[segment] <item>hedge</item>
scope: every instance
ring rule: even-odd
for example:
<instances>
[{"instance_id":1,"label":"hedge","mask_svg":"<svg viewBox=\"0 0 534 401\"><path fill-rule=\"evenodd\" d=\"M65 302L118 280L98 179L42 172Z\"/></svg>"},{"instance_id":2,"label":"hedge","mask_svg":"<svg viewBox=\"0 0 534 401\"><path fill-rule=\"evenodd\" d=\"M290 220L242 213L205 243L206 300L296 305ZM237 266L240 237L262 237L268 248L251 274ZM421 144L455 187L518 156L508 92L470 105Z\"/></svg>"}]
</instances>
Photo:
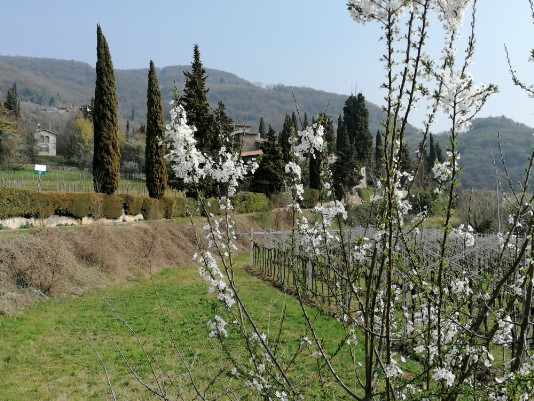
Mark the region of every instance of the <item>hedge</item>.
<instances>
[{"instance_id":1,"label":"hedge","mask_svg":"<svg viewBox=\"0 0 534 401\"><path fill-rule=\"evenodd\" d=\"M109 195L97 193L41 192L23 189L7 188L0 188L0 219L15 217L29 217L45 218L54 215L66 216L81 219L85 217L116 219L121 217L123 212L129 215L143 214L144 219L151 220L165 218L185 217L190 214L199 216L199 208L196 200L184 197L166 198L160 200L129 195ZM237 194L232 199L234 210L238 213L247 213L265 211L269 210L269 199L263 194L253 193ZM208 213L220 214L219 205L217 199L208 199L209 206Z\"/></svg>"}]
</instances>

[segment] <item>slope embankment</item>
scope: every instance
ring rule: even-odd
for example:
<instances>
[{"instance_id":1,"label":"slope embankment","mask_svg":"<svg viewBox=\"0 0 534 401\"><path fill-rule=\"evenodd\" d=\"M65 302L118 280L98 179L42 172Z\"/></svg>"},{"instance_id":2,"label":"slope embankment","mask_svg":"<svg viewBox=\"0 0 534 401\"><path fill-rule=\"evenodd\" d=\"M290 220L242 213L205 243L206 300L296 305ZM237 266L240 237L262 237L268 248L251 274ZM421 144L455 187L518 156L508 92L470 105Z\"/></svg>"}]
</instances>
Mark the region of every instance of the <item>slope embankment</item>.
<instances>
[{"instance_id":1,"label":"slope embankment","mask_svg":"<svg viewBox=\"0 0 534 401\"><path fill-rule=\"evenodd\" d=\"M200 221L194 230L189 221L168 221L139 222L127 224L111 225L98 224L84 227L63 227L34 229L26 231L0 233L0 314L11 314L39 300L66 294L79 294L90 289L101 287L116 281L146 275L167 267L193 265L192 256L197 250L195 243L195 230L198 237L203 238ZM253 219L237 215L235 230L239 233L245 233L258 226ZM237 237L243 251L247 246L247 236L243 235Z\"/></svg>"}]
</instances>

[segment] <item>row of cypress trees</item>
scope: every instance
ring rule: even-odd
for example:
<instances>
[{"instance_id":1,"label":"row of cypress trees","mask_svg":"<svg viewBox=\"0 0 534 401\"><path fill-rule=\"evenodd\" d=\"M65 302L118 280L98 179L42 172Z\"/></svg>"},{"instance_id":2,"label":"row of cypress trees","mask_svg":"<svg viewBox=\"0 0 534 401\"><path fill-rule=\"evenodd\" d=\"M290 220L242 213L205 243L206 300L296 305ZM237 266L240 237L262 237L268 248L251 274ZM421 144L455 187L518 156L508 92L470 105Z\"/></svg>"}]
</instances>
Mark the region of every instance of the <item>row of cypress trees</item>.
<instances>
[{"instance_id":1,"label":"row of cypress trees","mask_svg":"<svg viewBox=\"0 0 534 401\"><path fill-rule=\"evenodd\" d=\"M120 160L118 110L118 105L113 65L108 45L100 26L97 24L97 48L96 81L92 115L94 128L93 184L94 191L111 195L116 191L119 182ZM164 147L162 143L165 132L162 100L154 64L151 59L148 76L147 106L146 151L146 183L150 198L160 199L164 196L167 183L167 172L164 157Z\"/></svg>"}]
</instances>

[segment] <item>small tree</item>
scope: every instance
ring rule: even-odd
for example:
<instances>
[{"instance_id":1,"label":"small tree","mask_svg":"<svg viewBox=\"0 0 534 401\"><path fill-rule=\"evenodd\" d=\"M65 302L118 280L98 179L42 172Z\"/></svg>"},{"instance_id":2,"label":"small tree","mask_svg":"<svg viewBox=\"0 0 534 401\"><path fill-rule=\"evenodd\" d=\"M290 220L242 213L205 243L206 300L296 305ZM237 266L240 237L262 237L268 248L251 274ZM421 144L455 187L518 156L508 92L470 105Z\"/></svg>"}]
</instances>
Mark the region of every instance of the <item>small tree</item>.
<instances>
[{"instance_id":1,"label":"small tree","mask_svg":"<svg viewBox=\"0 0 534 401\"><path fill-rule=\"evenodd\" d=\"M166 169L164 141L165 137L165 131L162 100L155 67L152 59L149 64L147 98L147 122L146 133L145 164L146 184L150 198L160 199L164 197L165 191L167 184L167 169Z\"/></svg>"},{"instance_id":2,"label":"small tree","mask_svg":"<svg viewBox=\"0 0 534 401\"><path fill-rule=\"evenodd\" d=\"M93 177L94 191L113 195L118 186L120 167L119 132L118 115L118 103L116 93L116 87L113 66L107 42L102 32L100 25L97 25L97 52L96 79L93 116L94 134Z\"/></svg>"}]
</instances>

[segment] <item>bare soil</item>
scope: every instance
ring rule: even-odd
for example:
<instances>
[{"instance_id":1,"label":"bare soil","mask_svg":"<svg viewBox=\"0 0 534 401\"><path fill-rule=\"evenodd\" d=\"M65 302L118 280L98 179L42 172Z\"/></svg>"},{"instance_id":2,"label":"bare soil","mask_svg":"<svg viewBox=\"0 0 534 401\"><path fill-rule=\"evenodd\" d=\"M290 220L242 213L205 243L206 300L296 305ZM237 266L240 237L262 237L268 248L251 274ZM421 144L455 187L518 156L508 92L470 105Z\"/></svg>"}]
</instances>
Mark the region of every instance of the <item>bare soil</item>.
<instances>
[{"instance_id":1,"label":"bare soil","mask_svg":"<svg viewBox=\"0 0 534 401\"><path fill-rule=\"evenodd\" d=\"M92 226L67 228L44 228L21 232L0 234L0 315L14 314L25 307L40 300L64 294L80 294L90 289L101 287L120 280L147 275L165 268L193 265L192 256L197 250L195 243L195 231L199 237L204 237L200 222L193 228L189 222L157 221L114 225L105 225L97 224ZM237 235L242 251L248 248L248 236L244 234L259 227L254 220L243 216L236 216L235 231L244 235Z\"/></svg>"}]
</instances>

